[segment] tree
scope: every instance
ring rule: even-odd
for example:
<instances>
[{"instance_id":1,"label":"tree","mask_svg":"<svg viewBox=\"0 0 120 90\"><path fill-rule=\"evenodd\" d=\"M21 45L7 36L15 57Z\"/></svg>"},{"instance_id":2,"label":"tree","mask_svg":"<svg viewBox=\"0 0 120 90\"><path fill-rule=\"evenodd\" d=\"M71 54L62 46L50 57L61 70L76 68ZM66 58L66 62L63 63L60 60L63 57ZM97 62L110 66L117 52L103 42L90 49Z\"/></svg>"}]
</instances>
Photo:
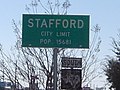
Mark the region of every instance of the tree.
<instances>
[{"instance_id":1,"label":"tree","mask_svg":"<svg viewBox=\"0 0 120 90\"><path fill-rule=\"evenodd\" d=\"M113 38L112 37L112 42L113 50L112 51L114 52L115 56L113 57L108 56L106 59L107 59L107 65L105 65L105 70L104 70L106 74L107 78L107 81L108 79L109 83L111 83L110 89L111 88L115 88L116 90L120 90L120 42L118 39L117 41ZM120 38L119 35L120 37L120 32L118 35L118 38Z\"/></svg>"},{"instance_id":2,"label":"tree","mask_svg":"<svg viewBox=\"0 0 120 90\"><path fill-rule=\"evenodd\" d=\"M119 60L115 60L115 59L109 57L109 59L107 63L105 71L107 78L107 79L109 82L110 83L111 83L110 89L115 88L117 90L119 90L120 88L120 76L119 78L120 74L120 61Z\"/></svg>"},{"instance_id":3,"label":"tree","mask_svg":"<svg viewBox=\"0 0 120 90\"><path fill-rule=\"evenodd\" d=\"M39 89L41 87L47 90L48 90L48 88L52 87L53 83L53 67L54 69L53 62L53 49L49 48L31 48L27 47L25 48L21 47L22 36L22 31L21 27L22 27L20 23L18 24L14 19L12 20L13 24L13 28L16 36L16 40L15 47L14 45L11 49L11 54L7 55L9 54L5 53L2 47L1 48L0 53L1 51L1 56L0 61L5 63L0 63L2 68L1 69L0 71L5 75L5 78L10 80L15 86L15 88L17 88L16 84L18 83L20 86L24 86L23 83L25 83L29 85L30 89L34 90L33 89L34 86L38 86ZM58 73L57 71L58 77L58 88L60 88L60 82L61 74L60 76L61 70L61 57L82 57L83 61L83 65L82 70L83 74L82 75L82 79L83 85L89 84L93 79L99 75L99 74L100 73L96 74L97 71L96 66L100 65L99 64L97 55L99 54L100 50L100 48L101 40L99 36L100 29L101 28L97 25L92 28L91 30L91 34L92 34L90 41L90 46L89 50L81 49L82 50L76 49L71 49L59 48L58 51ZM43 5L42 0L32 0L31 4L25 6L28 13L38 13L38 10L39 12L38 6L41 6L44 10L46 14L64 14L64 15L68 13L68 8L69 8L71 4L70 4L69 0L65 0L62 5L59 0L55 0L55 2L51 0L45 0L47 1L47 5ZM61 8L62 6L62 10Z\"/></svg>"},{"instance_id":4,"label":"tree","mask_svg":"<svg viewBox=\"0 0 120 90\"><path fill-rule=\"evenodd\" d=\"M100 35L99 37L100 28L97 24L92 30L91 28L91 35L92 37L90 39L90 45L88 50L83 50L79 51L81 52L81 55L83 60L82 64L83 62L83 70L82 68L83 73L82 71L83 75L82 77L83 81L81 82L86 82L85 86L86 85L87 85L98 76L101 75L102 72L99 72L98 68L99 70L101 66L100 65L101 62L98 58L98 57L100 50L100 45L102 41L101 40Z\"/></svg>"}]
</instances>

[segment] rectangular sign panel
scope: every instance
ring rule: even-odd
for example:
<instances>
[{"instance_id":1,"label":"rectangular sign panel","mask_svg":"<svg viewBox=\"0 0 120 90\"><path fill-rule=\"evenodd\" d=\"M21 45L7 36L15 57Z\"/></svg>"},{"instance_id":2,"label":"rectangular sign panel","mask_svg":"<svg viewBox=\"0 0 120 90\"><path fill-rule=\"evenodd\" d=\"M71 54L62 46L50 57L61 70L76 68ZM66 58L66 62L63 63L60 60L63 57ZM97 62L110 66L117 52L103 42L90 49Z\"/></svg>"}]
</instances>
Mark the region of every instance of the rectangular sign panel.
<instances>
[{"instance_id":1,"label":"rectangular sign panel","mask_svg":"<svg viewBox=\"0 0 120 90\"><path fill-rule=\"evenodd\" d=\"M62 67L75 68L82 68L82 58L76 58L66 57L62 57Z\"/></svg>"},{"instance_id":2,"label":"rectangular sign panel","mask_svg":"<svg viewBox=\"0 0 120 90\"><path fill-rule=\"evenodd\" d=\"M81 80L82 82L81 74L81 70L79 69L62 69L61 72L61 87L62 89L73 90L82 90L80 89L81 87Z\"/></svg>"},{"instance_id":3,"label":"rectangular sign panel","mask_svg":"<svg viewBox=\"0 0 120 90\"><path fill-rule=\"evenodd\" d=\"M22 46L25 47L47 47L51 48L55 47L62 48L89 48L89 15L50 15L32 14L23 14L22 23Z\"/></svg>"}]
</instances>

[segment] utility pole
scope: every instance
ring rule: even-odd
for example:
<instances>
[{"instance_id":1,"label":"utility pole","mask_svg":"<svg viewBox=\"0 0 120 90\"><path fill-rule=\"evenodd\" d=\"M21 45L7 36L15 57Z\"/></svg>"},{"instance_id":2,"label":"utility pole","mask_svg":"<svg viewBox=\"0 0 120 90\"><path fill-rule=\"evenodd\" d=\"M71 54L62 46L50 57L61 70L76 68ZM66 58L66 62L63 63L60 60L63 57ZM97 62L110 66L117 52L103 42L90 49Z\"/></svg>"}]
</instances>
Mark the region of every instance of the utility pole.
<instances>
[{"instance_id":1,"label":"utility pole","mask_svg":"<svg viewBox=\"0 0 120 90\"><path fill-rule=\"evenodd\" d=\"M53 84L54 86L53 87L54 89L52 90L57 90L57 57L58 49L56 48L53 49L53 54L54 66L54 73Z\"/></svg>"}]
</instances>

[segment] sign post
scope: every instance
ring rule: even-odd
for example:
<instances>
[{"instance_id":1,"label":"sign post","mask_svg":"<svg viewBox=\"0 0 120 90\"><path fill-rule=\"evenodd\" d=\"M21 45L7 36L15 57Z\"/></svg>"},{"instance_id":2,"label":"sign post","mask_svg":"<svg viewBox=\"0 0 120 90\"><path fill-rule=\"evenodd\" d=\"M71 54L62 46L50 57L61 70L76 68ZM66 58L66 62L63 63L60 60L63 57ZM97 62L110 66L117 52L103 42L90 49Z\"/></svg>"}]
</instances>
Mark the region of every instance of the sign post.
<instances>
[{"instance_id":1,"label":"sign post","mask_svg":"<svg viewBox=\"0 0 120 90\"><path fill-rule=\"evenodd\" d=\"M53 77L54 77L53 81L54 83L53 82L54 86L53 84L54 90L57 90L57 57L58 49L56 48L53 49L53 54L54 66L54 73Z\"/></svg>"}]
</instances>

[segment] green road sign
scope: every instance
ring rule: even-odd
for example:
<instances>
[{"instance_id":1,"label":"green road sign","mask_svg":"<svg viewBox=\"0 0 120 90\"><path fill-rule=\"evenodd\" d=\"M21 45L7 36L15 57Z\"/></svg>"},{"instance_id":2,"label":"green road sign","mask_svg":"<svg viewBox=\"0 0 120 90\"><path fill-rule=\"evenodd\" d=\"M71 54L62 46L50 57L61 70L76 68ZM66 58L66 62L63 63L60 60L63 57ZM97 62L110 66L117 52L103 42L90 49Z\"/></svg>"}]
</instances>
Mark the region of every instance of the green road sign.
<instances>
[{"instance_id":1,"label":"green road sign","mask_svg":"<svg viewBox=\"0 0 120 90\"><path fill-rule=\"evenodd\" d=\"M45 47L52 48L56 47L61 48L89 48L89 15L50 15L32 14L23 14L22 27L22 46L25 47Z\"/></svg>"}]
</instances>

